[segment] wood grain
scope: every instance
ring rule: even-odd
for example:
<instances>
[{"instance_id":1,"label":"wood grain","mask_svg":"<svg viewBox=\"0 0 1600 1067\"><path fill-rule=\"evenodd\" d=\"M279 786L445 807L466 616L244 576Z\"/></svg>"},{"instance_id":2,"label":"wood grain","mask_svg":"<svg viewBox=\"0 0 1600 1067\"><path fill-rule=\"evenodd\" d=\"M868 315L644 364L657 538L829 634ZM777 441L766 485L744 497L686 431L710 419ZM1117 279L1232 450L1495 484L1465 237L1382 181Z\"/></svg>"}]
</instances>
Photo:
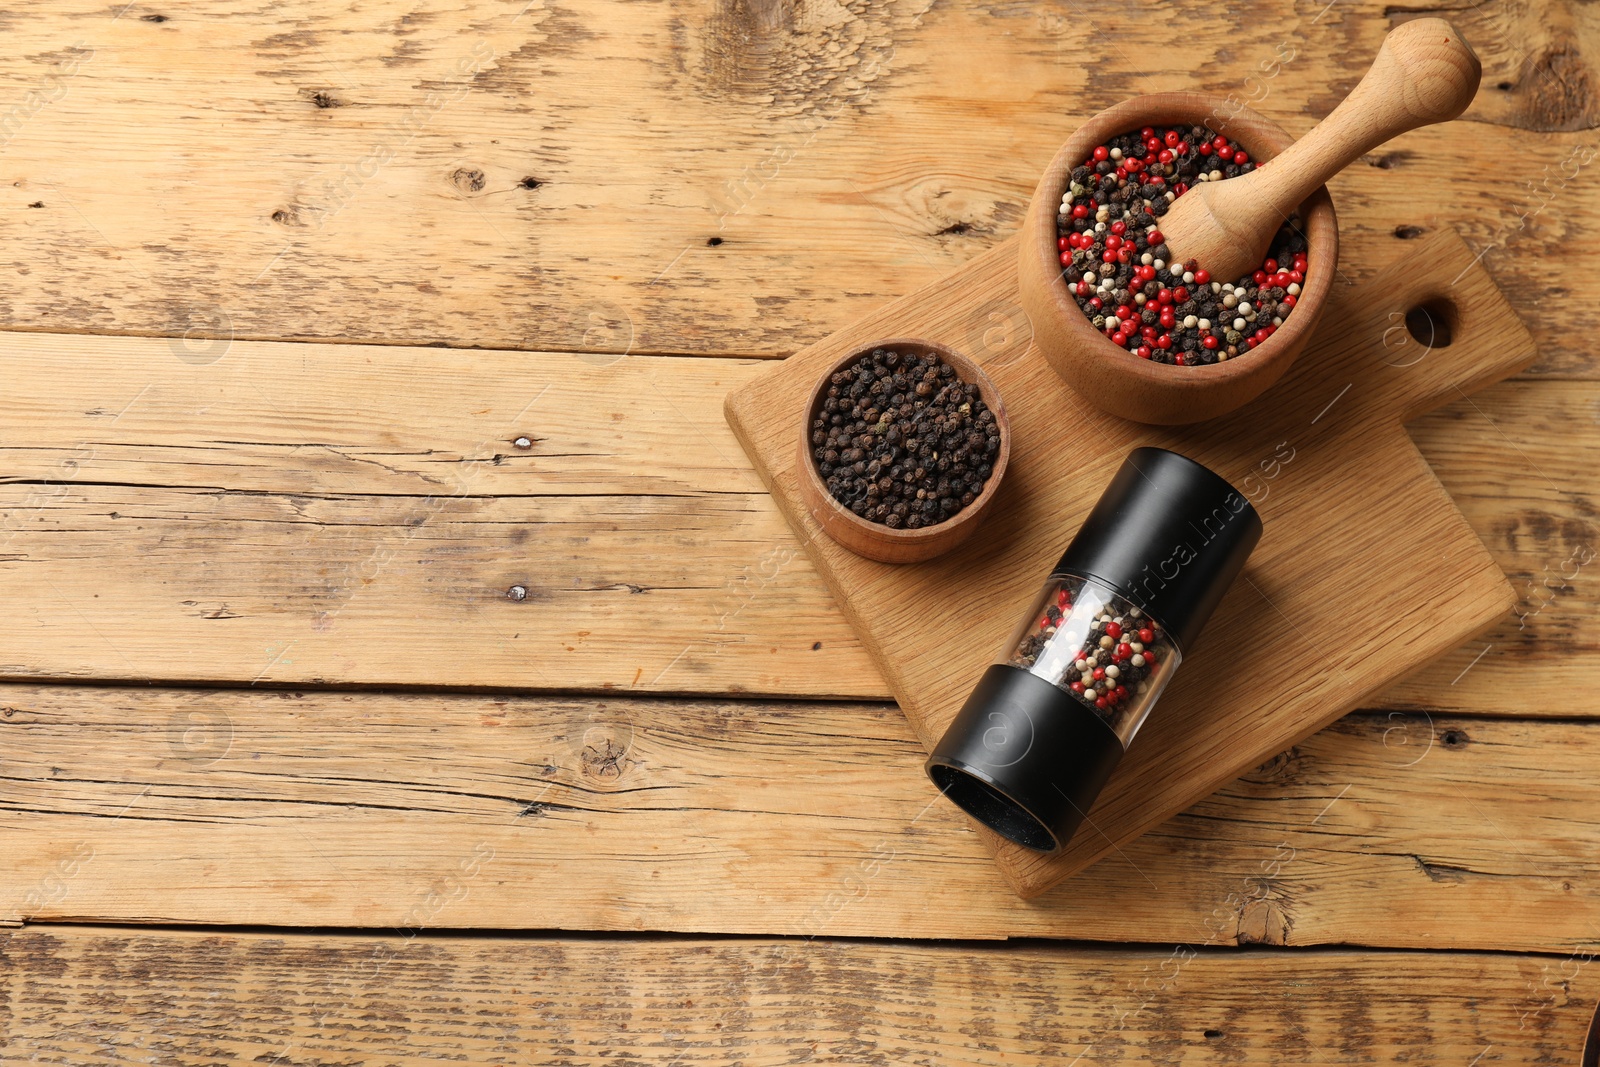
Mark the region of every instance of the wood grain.
<instances>
[{"instance_id":1,"label":"wood grain","mask_svg":"<svg viewBox=\"0 0 1600 1067\"><path fill-rule=\"evenodd\" d=\"M1141 427L1092 408L1058 380L1038 350L975 353L1008 402L1012 420L1013 472L982 537L917 568L885 566L852 555L823 535L799 497L792 446L813 378L845 353L887 336L959 336L963 325L1017 296L1017 250L1011 242L954 274L834 334L728 395L730 423L927 747L932 750L1029 604L1074 530L1131 449L1151 445L1173 449L1213 469L1255 505L1266 531L1154 713L1084 818L1088 828L1047 856L981 830L1008 881L1023 895L1036 894L1118 847L1490 625L1511 608L1512 590L1401 429L1400 421L1510 374L1534 358L1528 335L1460 239L1439 234L1423 246L1431 269L1396 263L1363 288L1335 293L1323 321L1334 325L1310 342L1300 371L1226 419L1180 428ZM1410 309L1433 305L1453 329L1451 345L1414 352L1393 340ZM1356 617L1400 618L1420 606L1430 613L1428 626L1352 626ZM1192 547L1176 545L1147 569L1160 578L1193 556ZM1374 497L1399 506L1374 510Z\"/></svg>"},{"instance_id":2,"label":"wood grain","mask_svg":"<svg viewBox=\"0 0 1600 1067\"><path fill-rule=\"evenodd\" d=\"M1600 22L1578 1L1398 8L1371 0L1345 0L1332 9L1242 0L1224 21L1202 7L1079 11L1016 2L805 7L708 1L620 6L600 0L392 0L357 14L299 0L264 7L227 0L127 8L33 0L16 6L0 75L6 169L0 310L12 328L517 347L784 355L952 269L1014 231L1043 165L1084 117L1129 95L1186 88L1234 95L1302 135L1349 90L1392 25L1424 13L1454 17L1485 61L1485 86L1461 125L1412 133L1335 180L1348 276L1363 281L1417 229L1460 229L1530 321L1547 373L1591 375L1600 315L1589 300L1564 300L1561 315L1534 313L1600 269L1600 250L1577 237L1600 225L1600 201L1588 193L1596 147L1595 71Z\"/></svg>"},{"instance_id":3,"label":"wood grain","mask_svg":"<svg viewBox=\"0 0 1600 1067\"><path fill-rule=\"evenodd\" d=\"M1563 952L1600 946L1600 786L1591 772L1600 723L1381 714L1351 716L1256 769L1033 903L1017 900L960 812L938 799L921 770L922 750L896 706L215 690L180 690L8 685L0 694L0 841L8 858L0 890L0 921L467 927L973 939L1030 937L1201 944L1341 945Z\"/></svg>"},{"instance_id":4,"label":"wood grain","mask_svg":"<svg viewBox=\"0 0 1600 1067\"><path fill-rule=\"evenodd\" d=\"M655 357L608 360L567 355L234 342L210 364L185 363L164 340L13 334L0 337L7 387L0 402L0 586L13 610L0 615L0 665L12 676L285 684L419 684L887 698L888 690L720 418L721 395L763 369L758 362ZM1600 386L1569 382L1511 382L1455 402L1411 425L1422 452L1520 594L1514 613L1479 643L1449 653L1374 700L1380 704L1496 715L1600 715L1600 649L1592 472L1600 451L1577 427L1593 426ZM970 330L973 346L1026 336L998 310ZM503 599L514 584L529 589L523 602Z\"/></svg>"},{"instance_id":5,"label":"wood grain","mask_svg":"<svg viewBox=\"0 0 1600 1067\"><path fill-rule=\"evenodd\" d=\"M1458 1065L1486 1055L1509 1065L1577 1062L1597 984L1587 959L1479 954L1460 955L1366 952L1240 954L1189 949L1125 952L1037 946L984 949L826 941L662 941L310 935L155 933L68 928L18 930L4 940L3 1012L9 1054L21 1060L94 1066L155 1057L175 1067L222 1062L422 1064L445 1059L476 1063L638 1064L929 1063L976 1065L1032 1063L1377 1062L1403 1055L1407 1063Z\"/></svg>"}]
</instances>

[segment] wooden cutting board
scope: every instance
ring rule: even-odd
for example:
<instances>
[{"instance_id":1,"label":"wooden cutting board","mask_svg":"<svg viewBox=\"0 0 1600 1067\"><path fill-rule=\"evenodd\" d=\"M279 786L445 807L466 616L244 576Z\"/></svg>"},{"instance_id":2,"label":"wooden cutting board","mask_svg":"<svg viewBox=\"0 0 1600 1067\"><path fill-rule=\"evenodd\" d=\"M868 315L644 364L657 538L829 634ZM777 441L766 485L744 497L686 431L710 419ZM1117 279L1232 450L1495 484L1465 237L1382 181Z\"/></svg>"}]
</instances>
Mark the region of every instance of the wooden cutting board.
<instances>
[{"instance_id":1,"label":"wooden cutting board","mask_svg":"<svg viewBox=\"0 0 1600 1067\"><path fill-rule=\"evenodd\" d=\"M1401 427L1404 421L1528 366L1536 352L1527 331L1458 235L1446 232L1404 245L1404 254L1361 287L1337 284L1316 336L1283 380L1246 408L1210 423L1174 428L1147 427L1107 416L1080 400L1046 365L1016 298L1015 237L941 280L856 321L729 394L725 408L730 423L927 747L938 740L1126 453L1143 444L1175 449L1212 467L1250 497L1264 519L1263 539L1072 842L1057 854L1043 857L982 829L1008 882L1023 896L1036 895L1307 736L1506 615L1514 592ZM848 351L888 337L920 337L949 343L982 364L997 384L1013 423L1012 462L992 513L969 543L931 562L895 566L860 559L827 539L801 503L796 480L798 426L807 391L821 371ZM1407 330L1407 311L1426 304L1450 330L1449 344L1438 330L1430 347ZM923 775L921 766L885 766L883 774Z\"/></svg>"}]
</instances>

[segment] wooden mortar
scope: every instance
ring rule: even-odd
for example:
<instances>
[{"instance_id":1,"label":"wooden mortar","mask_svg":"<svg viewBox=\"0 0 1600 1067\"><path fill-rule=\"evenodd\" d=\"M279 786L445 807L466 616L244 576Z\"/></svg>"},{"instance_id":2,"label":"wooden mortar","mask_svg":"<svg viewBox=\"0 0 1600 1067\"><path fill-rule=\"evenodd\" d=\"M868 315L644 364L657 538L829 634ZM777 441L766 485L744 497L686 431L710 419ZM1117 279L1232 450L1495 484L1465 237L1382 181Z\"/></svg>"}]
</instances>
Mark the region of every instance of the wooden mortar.
<instances>
[{"instance_id":1,"label":"wooden mortar","mask_svg":"<svg viewBox=\"0 0 1600 1067\"><path fill-rule=\"evenodd\" d=\"M1117 135L1149 125L1206 125L1240 143L1255 160L1268 162L1295 143L1287 131L1252 110L1211 94L1180 92L1130 98L1091 117L1061 148L1041 177L1022 228L1019 269L1020 297L1034 332L1034 341L1050 364L1074 390L1107 412L1140 422L1173 425L1210 419L1243 406L1278 380L1309 338L1331 289L1338 258L1338 229L1334 207L1325 187L1315 189L1298 207L1308 242L1308 268L1296 307L1274 334L1255 349L1221 363L1198 366L1171 366L1141 359L1107 339L1084 314L1061 276L1056 227L1057 212L1072 170L1088 158L1094 147Z\"/></svg>"}]
</instances>

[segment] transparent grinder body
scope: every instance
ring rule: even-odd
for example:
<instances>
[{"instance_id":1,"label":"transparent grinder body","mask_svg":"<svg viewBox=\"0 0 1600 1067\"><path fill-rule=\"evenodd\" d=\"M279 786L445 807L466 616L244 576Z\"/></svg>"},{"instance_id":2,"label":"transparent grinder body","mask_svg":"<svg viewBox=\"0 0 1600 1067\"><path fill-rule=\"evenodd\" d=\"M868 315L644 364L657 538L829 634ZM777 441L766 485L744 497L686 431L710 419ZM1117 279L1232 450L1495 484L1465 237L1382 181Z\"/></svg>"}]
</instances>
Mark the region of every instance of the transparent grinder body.
<instances>
[{"instance_id":1,"label":"transparent grinder body","mask_svg":"<svg viewBox=\"0 0 1600 1067\"><path fill-rule=\"evenodd\" d=\"M1181 662L1181 653L1158 621L1106 585L1091 578L1058 572L1047 580L1033 608L1004 647L997 662L1024 670L1067 693L1104 721L1126 750Z\"/></svg>"}]
</instances>

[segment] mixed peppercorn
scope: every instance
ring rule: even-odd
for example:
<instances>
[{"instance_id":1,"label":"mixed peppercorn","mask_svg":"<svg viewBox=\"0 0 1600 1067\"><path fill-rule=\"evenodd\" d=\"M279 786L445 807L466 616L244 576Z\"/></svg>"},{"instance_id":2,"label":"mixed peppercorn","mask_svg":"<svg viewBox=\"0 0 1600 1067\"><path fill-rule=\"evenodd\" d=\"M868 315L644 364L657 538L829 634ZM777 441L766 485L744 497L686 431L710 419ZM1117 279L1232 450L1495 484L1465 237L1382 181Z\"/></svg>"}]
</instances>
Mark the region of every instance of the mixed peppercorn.
<instances>
[{"instance_id":1,"label":"mixed peppercorn","mask_svg":"<svg viewBox=\"0 0 1600 1067\"><path fill-rule=\"evenodd\" d=\"M821 410L810 426L813 457L830 494L859 517L893 528L917 529L947 521L972 503L982 491L999 453L1000 431L994 414L986 405L976 384L962 381L951 366L934 355L878 348L831 376Z\"/></svg>"},{"instance_id":2,"label":"mixed peppercorn","mask_svg":"<svg viewBox=\"0 0 1600 1067\"><path fill-rule=\"evenodd\" d=\"M1039 617L1021 639L1009 663L1027 669L1070 692L1109 721L1120 707L1140 696L1162 660L1172 652L1160 624L1137 608L1113 598L1108 601L1089 595L1074 612L1073 587L1062 583L1051 592Z\"/></svg>"},{"instance_id":3,"label":"mixed peppercorn","mask_svg":"<svg viewBox=\"0 0 1600 1067\"><path fill-rule=\"evenodd\" d=\"M1109 139L1072 171L1057 214L1058 246L1064 282L1096 329L1137 357L1177 366L1215 364L1251 350L1270 337L1294 308L1305 280L1307 243L1297 216L1287 220L1273 239L1267 258L1254 273L1229 281L1217 281L1197 262L1171 264L1158 221L1175 199L1200 182L1222 180L1250 172L1258 166L1239 144L1198 125L1145 128Z\"/></svg>"}]
</instances>

